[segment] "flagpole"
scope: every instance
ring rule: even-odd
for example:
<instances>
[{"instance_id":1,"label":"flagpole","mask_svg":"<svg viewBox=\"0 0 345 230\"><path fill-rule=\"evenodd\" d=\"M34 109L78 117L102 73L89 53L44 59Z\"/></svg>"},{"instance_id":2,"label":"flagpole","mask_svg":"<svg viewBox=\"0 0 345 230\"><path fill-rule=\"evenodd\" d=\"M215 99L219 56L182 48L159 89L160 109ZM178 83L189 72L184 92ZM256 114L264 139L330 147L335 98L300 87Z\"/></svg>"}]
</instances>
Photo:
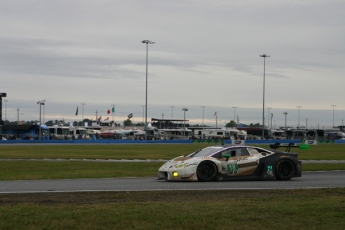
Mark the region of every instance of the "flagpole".
<instances>
[{"instance_id":1,"label":"flagpole","mask_svg":"<svg viewBox=\"0 0 345 230\"><path fill-rule=\"evenodd\" d=\"M78 125L78 105L77 107L76 114L75 114L77 117L77 127Z\"/></svg>"},{"instance_id":2,"label":"flagpole","mask_svg":"<svg viewBox=\"0 0 345 230\"><path fill-rule=\"evenodd\" d=\"M114 105L110 105L113 106L112 111L112 120L114 127L115 125L114 119L115 107L116 105L112 104Z\"/></svg>"},{"instance_id":3,"label":"flagpole","mask_svg":"<svg viewBox=\"0 0 345 230\"><path fill-rule=\"evenodd\" d=\"M214 116L216 116L216 129L217 127L217 112L215 112Z\"/></svg>"}]
</instances>

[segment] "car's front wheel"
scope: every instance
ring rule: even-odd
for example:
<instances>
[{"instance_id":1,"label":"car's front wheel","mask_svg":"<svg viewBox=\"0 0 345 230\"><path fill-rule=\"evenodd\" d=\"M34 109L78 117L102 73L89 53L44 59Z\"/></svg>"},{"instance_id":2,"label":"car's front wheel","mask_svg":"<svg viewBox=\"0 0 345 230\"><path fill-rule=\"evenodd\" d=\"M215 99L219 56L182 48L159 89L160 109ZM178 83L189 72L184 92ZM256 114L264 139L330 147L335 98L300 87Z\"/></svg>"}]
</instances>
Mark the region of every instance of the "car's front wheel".
<instances>
[{"instance_id":1,"label":"car's front wheel","mask_svg":"<svg viewBox=\"0 0 345 230\"><path fill-rule=\"evenodd\" d=\"M295 167L292 161L290 160L283 159L278 162L276 166L276 176L278 180L289 180L294 176L295 172Z\"/></svg>"},{"instance_id":2,"label":"car's front wheel","mask_svg":"<svg viewBox=\"0 0 345 230\"><path fill-rule=\"evenodd\" d=\"M211 181L215 180L216 175L217 173L217 169L216 165L212 162L208 161L202 161L199 165L197 169L197 174L199 181Z\"/></svg>"}]
</instances>

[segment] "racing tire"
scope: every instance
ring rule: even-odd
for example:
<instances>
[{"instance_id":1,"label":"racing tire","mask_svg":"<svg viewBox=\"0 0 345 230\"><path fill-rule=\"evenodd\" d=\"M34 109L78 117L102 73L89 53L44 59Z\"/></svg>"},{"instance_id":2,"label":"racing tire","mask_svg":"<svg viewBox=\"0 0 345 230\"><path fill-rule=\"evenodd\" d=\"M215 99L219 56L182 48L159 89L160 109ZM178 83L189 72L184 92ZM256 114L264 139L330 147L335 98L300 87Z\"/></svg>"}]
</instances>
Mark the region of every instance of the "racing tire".
<instances>
[{"instance_id":1,"label":"racing tire","mask_svg":"<svg viewBox=\"0 0 345 230\"><path fill-rule=\"evenodd\" d=\"M211 181L215 180L217 173L217 168L215 164L209 161L202 161L198 166L197 170L197 174L198 180L204 182Z\"/></svg>"},{"instance_id":2,"label":"racing tire","mask_svg":"<svg viewBox=\"0 0 345 230\"><path fill-rule=\"evenodd\" d=\"M283 159L278 162L276 166L276 178L279 180L289 180L294 176L295 172L295 167L294 163L290 160Z\"/></svg>"}]
</instances>

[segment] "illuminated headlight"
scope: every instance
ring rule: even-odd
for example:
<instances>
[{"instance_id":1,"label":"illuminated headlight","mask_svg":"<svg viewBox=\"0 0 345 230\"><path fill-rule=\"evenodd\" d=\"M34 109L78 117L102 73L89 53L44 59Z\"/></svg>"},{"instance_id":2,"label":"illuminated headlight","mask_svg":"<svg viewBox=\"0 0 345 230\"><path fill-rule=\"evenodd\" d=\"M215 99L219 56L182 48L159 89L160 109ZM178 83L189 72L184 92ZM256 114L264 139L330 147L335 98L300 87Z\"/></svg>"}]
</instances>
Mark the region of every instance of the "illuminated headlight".
<instances>
[{"instance_id":1,"label":"illuminated headlight","mask_svg":"<svg viewBox=\"0 0 345 230\"><path fill-rule=\"evenodd\" d=\"M173 177L178 177L178 172L174 172L172 173Z\"/></svg>"}]
</instances>

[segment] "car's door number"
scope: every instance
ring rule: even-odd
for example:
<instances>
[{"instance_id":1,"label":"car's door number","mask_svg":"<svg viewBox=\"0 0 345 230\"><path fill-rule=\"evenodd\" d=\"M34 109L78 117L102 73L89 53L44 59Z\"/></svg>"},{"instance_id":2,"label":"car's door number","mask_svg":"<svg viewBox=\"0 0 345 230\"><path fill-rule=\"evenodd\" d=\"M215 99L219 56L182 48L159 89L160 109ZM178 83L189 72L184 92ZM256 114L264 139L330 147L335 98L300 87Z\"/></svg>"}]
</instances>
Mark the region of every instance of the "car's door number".
<instances>
[{"instance_id":1,"label":"car's door number","mask_svg":"<svg viewBox=\"0 0 345 230\"><path fill-rule=\"evenodd\" d=\"M228 172L231 173L237 173L238 169L238 164L228 164L227 167Z\"/></svg>"}]
</instances>

